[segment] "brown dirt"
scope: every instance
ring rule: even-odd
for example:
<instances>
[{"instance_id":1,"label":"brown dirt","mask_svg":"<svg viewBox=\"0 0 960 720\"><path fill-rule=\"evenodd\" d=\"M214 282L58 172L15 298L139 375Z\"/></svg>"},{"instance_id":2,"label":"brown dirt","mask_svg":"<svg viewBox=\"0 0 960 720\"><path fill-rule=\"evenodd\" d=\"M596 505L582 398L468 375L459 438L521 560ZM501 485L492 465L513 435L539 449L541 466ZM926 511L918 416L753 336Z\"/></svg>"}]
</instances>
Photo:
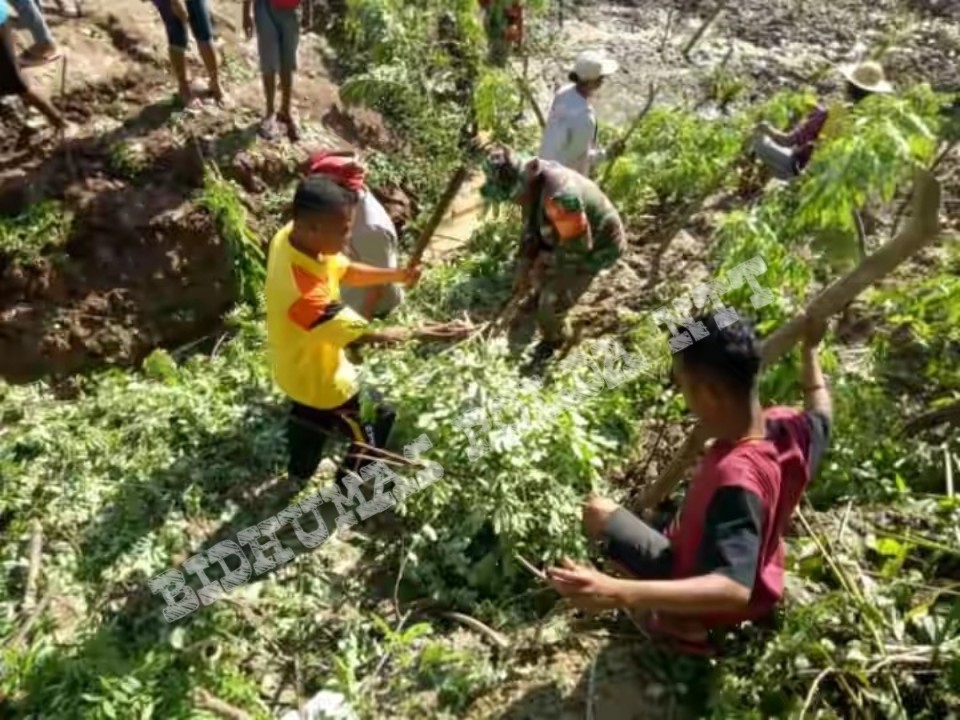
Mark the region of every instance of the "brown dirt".
<instances>
[{"instance_id":1,"label":"brown dirt","mask_svg":"<svg viewBox=\"0 0 960 720\"><path fill-rule=\"evenodd\" d=\"M541 637L532 640L530 647L520 651L511 668L511 675L491 692L476 701L465 716L468 720L499 718L503 720L538 720L544 718L559 720L580 720L586 716L606 720L639 720L643 718L671 717L680 720L694 717L682 699L669 691L670 680L650 669L651 648L646 640L623 637L612 638L580 633L553 644Z\"/></svg>"},{"instance_id":2,"label":"brown dirt","mask_svg":"<svg viewBox=\"0 0 960 720\"><path fill-rule=\"evenodd\" d=\"M106 364L137 362L158 345L175 346L212 331L234 299L226 255L209 217L193 205L204 175L201 154L246 189L251 207L268 202L267 190L285 190L296 177L296 163L310 147L387 146L388 138L380 120L369 111L345 112L321 59L322 37L304 36L296 103L305 135L299 146L259 142L255 132L261 103L255 44L238 36L239 6L222 0L211 1L218 29L224 82L233 104L230 110L218 110L207 99L200 115L186 116L171 105L173 84L166 71L166 40L153 4L86 0L84 18L63 18L48 9L48 20L68 60L29 71L29 81L53 100L80 129L76 138L60 144L40 118L0 105L0 213L10 217L43 200L56 200L73 218L63 251L22 268L0 248L0 376L14 383L81 371ZM403 223L413 210L400 192L386 187L380 192L395 218ZM205 80L198 58L191 54L190 74L198 90Z\"/></svg>"}]
</instances>

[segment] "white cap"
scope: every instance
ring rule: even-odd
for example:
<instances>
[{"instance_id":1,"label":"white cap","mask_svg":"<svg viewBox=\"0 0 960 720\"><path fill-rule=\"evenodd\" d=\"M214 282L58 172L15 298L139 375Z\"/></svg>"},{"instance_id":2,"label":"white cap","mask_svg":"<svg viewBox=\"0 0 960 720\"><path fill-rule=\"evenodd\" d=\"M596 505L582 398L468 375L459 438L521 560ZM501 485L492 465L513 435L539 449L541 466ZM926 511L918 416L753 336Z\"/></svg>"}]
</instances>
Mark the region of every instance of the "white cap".
<instances>
[{"instance_id":1,"label":"white cap","mask_svg":"<svg viewBox=\"0 0 960 720\"><path fill-rule=\"evenodd\" d=\"M604 55L603 53L596 51L584 51L578 55L572 72L575 74L580 81L589 82L615 73L618 69L619 65L617 61Z\"/></svg>"}]
</instances>

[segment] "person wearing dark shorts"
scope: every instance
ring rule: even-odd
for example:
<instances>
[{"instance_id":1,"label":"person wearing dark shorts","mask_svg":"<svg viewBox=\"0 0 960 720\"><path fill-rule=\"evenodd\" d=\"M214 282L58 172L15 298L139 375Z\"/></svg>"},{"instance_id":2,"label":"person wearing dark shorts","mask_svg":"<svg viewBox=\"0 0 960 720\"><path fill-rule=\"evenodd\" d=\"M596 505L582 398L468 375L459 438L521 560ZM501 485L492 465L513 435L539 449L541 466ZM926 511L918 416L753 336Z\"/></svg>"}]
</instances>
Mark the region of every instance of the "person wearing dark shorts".
<instances>
[{"instance_id":1,"label":"person wearing dark shorts","mask_svg":"<svg viewBox=\"0 0 960 720\"><path fill-rule=\"evenodd\" d=\"M309 480L317 470L330 436L344 438L351 444L345 462L341 465L339 478L376 458L376 448L385 448L396 414L376 391L361 386L358 369L349 359L346 348L364 344L396 344L411 338L411 331L405 328L370 329L364 319L341 301L341 285L363 287L399 282L411 285L419 278L419 266L396 269L378 268L353 262L344 255L359 198L358 193L324 175L313 175L300 182L294 199L293 222L281 229L270 243L265 287L267 335L273 377L289 399L291 408L287 428L289 478L301 482Z\"/></svg>"},{"instance_id":2,"label":"person wearing dark shorts","mask_svg":"<svg viewBox=\"0 0 960 720\"><path fill-rule=\"evenodd\" d=\"M47 100L36 93L31 89L25 80L16 54L10 22L9 8L4 0L0 0L0 96L4 97L14 95L21 98L26 106L39 110L53 126L62 131L66 130L68 126L64 118Z\"/></svg>"},{"instance_id":3,"label":"person wearing dark shorts","mask_svg":"<svg viewBox=\"0 0 960 720\"><path fill-rule=\"evenodd\" d=\"M300 0L243 0L243 27L248 38L252 37L255 28L266 107L260 130L262 136L268 139L275 139L278 134L278 122L285 125L289 141L296 142L301 134L292 112L292 98L294 75L297 68L297 57L300 34ZM281 99L279 113L275 105L277 81L279 76Z\"/></svg>"},{"instance_id":4,"label":"person wearing dark shorts","mask_svg":"<svg viewBox=\"0 0 960 720\"><path fill-rule=\"evenodd\" d=\"M188 25L197 43L199 52L209 77L209 90L212 97L219 103L224 102L224 95L220 81L217 55L213 44L214 36L212 21L207 0L152 0L161 15L165 28L168 42L171 68L178 85L178 99L185 108L195 106L195 100L186 69L186 52L189 43Z\"/></svg>"},{"instance_id":5,"label":"person wearing dark shorts","mask_svg":"<svg viewBox=\"0 0 960 720\"><path fill-rule=\"evenodd\" d=\"M760 408L756 381L760 367L760 345L748 323L743 318L721 328L713 316L703 316L694 320L709 334L692 342L674 356L674 374L688 405L714 440L698 467L679 513L667 529L659 530L607 498L591 497L584 506L584 530L625 578L616 578L569 561L547 572L555 589L585 607L618 607L651 612L650 626L689 652L709 652L710 631L768 618L783 595L783 534L826 449L832 420L831 404L816 352L824 331L824 324L809 322L802 352L805 411L781 407Z\"/></svg>"},{"instance_id":6,"label":"person wearing dark shorts","mask_svg":"<svg viewBox=\"0 0 960 720\"><path fill-rule=\"evenodd\" d=\"M350 472L357 473L373 454L365 447L386 448L396 417L396 410L385 402L382 394L374 390L365 390L366 397L361 403L360 394L355 395L342 405L328 410L318 409L292 401L287 431L289 457L288 464L288 476L299 478L309 478L317 471L325 449L333 439L346 438L350 443L345 457L338 470L336 477L340 479ZM362 406L366 404L366 414Z\"/></svg>"},{"instance_id":7,"label":"person wearing dark shorts","mask_svg":"<svg viewBox=\"0 0 960 720\"><path fill-rule=\"evenodd\" d=\"M26 27L35 42L20 55L19 60L21 67L33 67L51 62L59 58L60 53L44 17L42 9L38 0L10 0L10 3L17 12L21 27Z\"/></svg>"}]
</instances>

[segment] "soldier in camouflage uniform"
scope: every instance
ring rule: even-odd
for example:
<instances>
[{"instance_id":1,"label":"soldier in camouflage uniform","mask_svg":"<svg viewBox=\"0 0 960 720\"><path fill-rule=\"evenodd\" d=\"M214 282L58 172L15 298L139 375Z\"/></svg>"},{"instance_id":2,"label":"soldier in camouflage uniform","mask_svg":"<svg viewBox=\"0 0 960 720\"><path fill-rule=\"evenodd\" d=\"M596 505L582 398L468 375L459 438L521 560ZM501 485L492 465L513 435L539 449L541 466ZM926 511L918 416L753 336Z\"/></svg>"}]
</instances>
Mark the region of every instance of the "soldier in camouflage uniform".
<instances>
[{"instance_id":1,"label":"soldier in camouflage uniform","mask_svg":"<svg viewBox=\"0 0 960 720\"><path fill-rule=\"evenodd\" d=\"M586 291L598 273L614 264L626 248L624 227L616 208L593 181L568 168L546 160L520 157L508 149L500 147L490 151L485 166L487 180L481 191L486 199L493 202L515 202L523 207L523 234L518 255L518 266L514 289L514 297L524 294L532 287L539 290L537 315L542 341L535 352L535 361L546 360L562 344L568 332L566 314Z\"/></svg>"}]
</instances>

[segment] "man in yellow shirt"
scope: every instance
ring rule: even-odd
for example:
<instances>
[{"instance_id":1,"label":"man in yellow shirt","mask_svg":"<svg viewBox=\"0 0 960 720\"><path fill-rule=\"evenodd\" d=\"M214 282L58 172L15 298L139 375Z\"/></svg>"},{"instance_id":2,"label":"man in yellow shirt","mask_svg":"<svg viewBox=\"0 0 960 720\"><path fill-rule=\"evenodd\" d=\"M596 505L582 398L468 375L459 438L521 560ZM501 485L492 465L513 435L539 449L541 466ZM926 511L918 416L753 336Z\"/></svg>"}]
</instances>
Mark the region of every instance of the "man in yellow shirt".
<instances>
[{"instance_id":1,"label":"man in yellow shirt","mask_svg":"<svg viewBox=\"0 0 960 720\"><path fill-rule=\"evenodd\" d=\"M357 368L345 355L347 345L402 342L412 334L404 328L389 328L375 332L368 331L366 320L341 302L340 286L363 287L392 283L416 284L421 268L384 269L351 262L342 252L351 232L359 194L325 176L316 174L302 181L295 192L293 222L279 231L270 244L266 283L267 329L271 363L276 382L293 403L288 426L288 475L303 481L313 476L321 460L326 437L331 433L344 434L353 442L341 472L359 469L359 442L383 448L395 420L395 412L374 393L372 420L360 421L360 388Z\"/></svg>"}]
</instances>

